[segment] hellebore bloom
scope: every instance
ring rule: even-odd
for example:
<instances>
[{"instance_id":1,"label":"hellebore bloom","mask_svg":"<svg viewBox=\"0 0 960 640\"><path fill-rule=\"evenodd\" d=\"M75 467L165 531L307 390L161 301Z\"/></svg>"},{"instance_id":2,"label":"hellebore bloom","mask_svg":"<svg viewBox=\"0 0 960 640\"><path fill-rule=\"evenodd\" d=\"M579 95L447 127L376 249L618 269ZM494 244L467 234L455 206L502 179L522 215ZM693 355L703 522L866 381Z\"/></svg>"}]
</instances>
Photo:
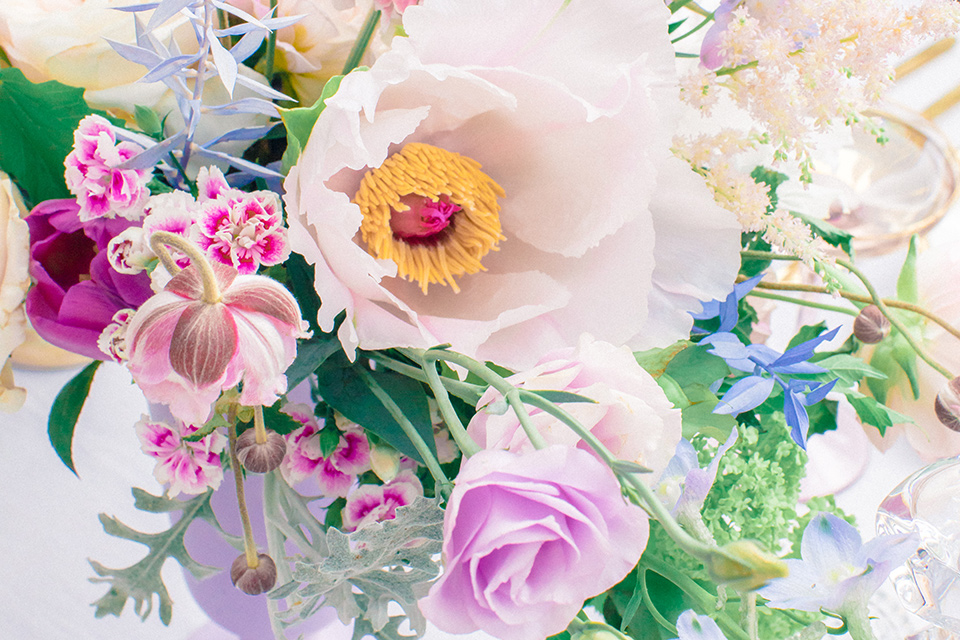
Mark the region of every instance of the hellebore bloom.
<instances>
[{"instance_id":1,"label":"hellebore bloom","mask_svg":"<svg viewBox=\"0 0 960 640\"><path fill-rule=\"evenodd\" d=\"M676 640L728 640L722 632L714 620L707 616L699 616L692 610L687 610L680 614L676 625L679 636Z\"/></svg>"},{"instance_id":2,"label":"hellebore bloom","mask_svg":"<svg viewBox=\"0 0 960 640\"><path fill-rule=\"evenodd\" d=\"M171 497L180 494L196 495L219 487L223 477L220 455L227 443L227 438L219 431L215 431L197 441L189 441L182 438L197 431L199 427L176 422L177 427L172 427L166 423L143 416L135 427L143 452L157 459L154 474L160 484L169 484L168 492Z\"/></svg>"},{"instance_id":3,"label":"hellebore bloom","mask_svg":"<svg viewBox=\"0 0 960 640\"><path fill-rule=\"evenodd\" d=\"M103 359L104 355L97 346L99 337L119 310L138 307L153 294L147 274L132 275L120 273L112 269L107 258L107 247L111 239L133 225L129 220L98 218L85 223L79 219L79 206L73 199L46 201L36 206L26 218L31 238L30 274L36 283L27 294L26 311L31 324L42 338L54 345L94 359Z\"/></svg>"},{"instance_id":4,"label":"hellebore bloom","mask_svg":"<svg viewBox=\"0 0 960 640\"><path fill-rule=\"evenodd\" d=\"M291 247L316 266L315 286L323 302L318 318L321 328L330 332L339 313L347 312L338 335L351 358L356 348L422 347L449 342L456 351L516 369L531 368L543 352L575 345L585 330L606 341L640 350L687 336L697 299L725 296L739 266L739 227L732 214L716 205L702 178L669 152L681 109L674 53L665 25L670 13L661 0L605 0L593 2L477 0L469 2L427 2L404 9L402 26L409 37L396 39L367 71L347 75L326 105L285 185Z\"/></svg>"},{"instance_id":5,"label":"hellebore bloom","mask_svg":"<svg viewBox=\"0 0 960 640\"><path fill-rule=\"evenodd\" d=\"M192 265L176 274L161 292L152 297L138 309L126 330L127 367L148 400L168 405L172 414L188 423L201 424L207 420L211 405L222 391L244 382L239 401L245 405L271 405L287 388L284 372L296 357L296 338L304 336L299 308L293 296L276 281L262 276L241 276L231 267L214 263L210 265L220 293L218 301L208 301L209 292L198 269Z\"/></svg>"},{"instance_id":6,"label":"hellebore bloom","mask_svg":"<svg viewBox=\"0 0 960 640\"><path fill-rule=\"evenodd\" d=\"M505 640L539 640L562 631L582 607L584 600L613 586L632 570L644 550L648 536L648 521L644 510L623 500L617 480L609 468L584 450L557 445L517 455L506 451L482 450L464 461L445 511L443 533L443 573L419 604L428 621L448 633L463 634L479 630Z\"/></svg>"},{"instance_id":7,"label":"hellebore bloom","mask_svg":"<svg viewBox=\"0 0 960 640\"><path fill-rule=\"evenodd\" d=\"M767 607L818 612L821 608L842 612L865 605L869 598L881 585L891 571L904 562L916 551L918 544L915 534L882 535L863 545L857 529L845 521L831 514L821 513L811 520L804 531L801 543L801 559L786 559L790 575L772 581L757 593L770 601Z\"/></svg>"},{"instance_id":8,"label":"hellebore bloom","mask_svg":"<svg viewBox=\"0 0 960 640\"><path fill-rule=\"evenodd\" d=\"M589 398L595 402L564 403L562 407L600 440L616 457L639 464L652 470L651 481L665 467L681 435L681 412L674 408L652 376L639 365L629 349L598 341L584 333L577 347L557 350L544 356L534 368L507 378L511 384L527 390L555 390L571 392ZM506 449L517 453L534 449L512 410L500 415L479 410L468 426L468 434L484 449ZM530 410L531 421L548 444L561 444L577 447L593 454L593 449L566 425L546 412L534 408ZM499 393L491 389L477 403L482 407L502 398Z\"/></svg>"}]
</instances>

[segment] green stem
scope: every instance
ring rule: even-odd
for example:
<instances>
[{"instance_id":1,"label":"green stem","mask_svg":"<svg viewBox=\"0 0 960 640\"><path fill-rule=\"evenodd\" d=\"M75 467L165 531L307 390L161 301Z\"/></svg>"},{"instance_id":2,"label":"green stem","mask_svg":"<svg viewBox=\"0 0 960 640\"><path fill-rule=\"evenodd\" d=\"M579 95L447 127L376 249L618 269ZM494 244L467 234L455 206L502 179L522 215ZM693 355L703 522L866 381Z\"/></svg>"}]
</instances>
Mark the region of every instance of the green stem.
<instances>
[{"instance_id":1,"label":"green stem","mask_svg":"<svg viewBox=\"0 0 960 640\"><path fill-rule=\"evenodd\" d=\"M263 514L267 538L268 552L275 562L277 569L277 580L279 585L287 584L293 577L286 559L286 551L284 546L285 536L273 524L279 514L275 513L277 503L276 476L278 472L274 470L264 476L263 493ZM271 627L275 640L285 640L285 634L278 617L279 610L277 601L271 598L267 598L267 605Z\"/></svg>"},{"instance_id":2,"label":"green stem","mask_svg":"<svg viewBox=\"0 0 960 640\"><path fill-rule=\"evenodd\" d=\"M751 640L758 640L757 596L755 592L741 592L740 613L741 611L741 623L746 629Z\"/></svg>"},{"instance_id":3,"label":"green stem","mask_svg":"<svg viewBox=\"0 0 960 640\"><path fill-rule=\"evenodd\" d=\"M267 433L265 428L265 424L263 412L263 407L257 404L254 408L254 418L255 440L256 444L265 444L267 441Z\"/></svg>"},{"instance_id":4,"label":"green stem","mask_svg":"<svg viewBox=\"0 0 960 640\"><path fill-rule=\"evenodd\" d=\"M702 29L702 28L711 23L714 19L712 14L703 20L697 25L689 31L673 39L671 43L675 44L681 41Z\"/></svg>"},{"instance_id":5,"label":"green stem","mask_svg":"<svg viewBox=\"0 0 960 640\"><path fill-rule=\"evenodd\" d=\"M838 259L836 263L845 268L858 278L867 290L873 302L890 322L893 327L900 331L904 338L917 354L922 359L929 365L950 380L955 377L945 368L932 359L898 319L892 315L884 302L866 276L856 267L851 263Z\"/></svg>"},{"instance_id":6,"label":"green stem","mask_svg":"<svg viewBox=\"0 0 960 640\"><path fill-rule=\"evenodd\" d=\"M421 367L407 364L385 355L381 352L365 352L366 356L387 368L391 370L421 382L429 384L425 370ZM440 377L442 384L447 391L469 404L474 405L478 402L486 387L446 377ZM416 362L420 362L421 351L412 349L404 349L405 354Z\"/></svg>"},{"instance_id":7,"label":"green stem","mask_svg":"<svg viewBox=\"0 0 960 640\"><path fill-rule=\"evenodd\" d=\"M205 304L215 304L221 301L221 294L214 272L206 257L197 246L182 236L173 233L162 231L155 231L151 234L149 242L151 247L171 275L175 275L181 271L171 256L165 245L171 246L181 251L189 257L192 265L197 269L201 277L203 285L203 293L201 299Z\"/></svg>"},{"instance_id":8,"label":"green stem","mask_svg":"<svg viewBox=\"0 0 960 640\"><path fill-rule=\"evenodd\" d=\"M276 43L276 30L271 29L267 41L267 45L265 57L265 64L264 75L269 85L272 80L274 72L274 67ZM270 0L271 13L277 7L277 0Z\"/></svg>"},{"instance_id":9,"label":"green stem","mask_svg":"<svg viewBox=\"0 0 960 640\"><path fill-rule=\"evenodd\" d=\"M429 362L421 358L421 368L438 404L438 408L445 423L452 437L462 452L464 456L468 458L482 450L468 434L451 402L446 389L436 369L435 362Z\"/></svg>"},{"instance_id":10,"label":"green stem","mask_svg":"<svg viewBox=\"0 0 960 640\"><path fill-rule=\"evenodd\" d=\"M445 497L449 495L452 485L445 475L436 457L415 427L388 393L379 385L371 374L364 367L360 366L355 368L361 378L400 426L404 433L410 440L439 487L440 491Z\"/></svg>"},{"instance_id":11,"label":"green stem","mask_svg":"<svg viewBox=\"0 0 960 640\"><path fill-rule=\"evenodd\" d=\"M381 17L381 11L374 9L369 13L363 26L349 54L342 71L343 76L348 74L359 65Z\"/></svg>"},{"instance_id":12,"label":"green stem","mask_svg":"<svg viewBox=\"0 0 960 640\"><path fill-rule=\"evenodd\" d=\"M243 531L244 549L248 568L254 569L259 565L259 560L257 548L254 538L246 504L242 469L236 451L237 436L235 416L231 415L228 419L229 456L235 481L238 506Z\"/></svg>"},{"instance_id":13,"label":"green stem","mask_svg":"<svg viewBox=\"0 0 960 640\"><path fill-rule=\"evenodd\" d=\"M854 604L841 608L840 612L846 622L847 630L852 640L876 640L868 615L866 602Z\"/></svg>"},{"instance_id":14,"label":"green stem","mask_svg":"<svg viewBox=\"0 0 960 640\"><path fill-rule=\"evenodd\" d=\"M742 258L752 259L767 260L776 261L774 260L787 261L801 261L802 259L796 256L787 254L781 254L767 251L751 250L741 250L740 254Z\"/></svg>"},{"instance_id":15,"label":"green stem","mask_svg":"<svg viewBox=\"0 0 960 640\"><path fill-rule=\"evenodd\" d=\"M855 316L859 315L856 310L829 304L815 302L789 296L776 294L763 291L753 290L747 294L753 297L775 300L786 302L802 306Z\"/></svg>"},{"instance_id":16,"label":"green stem","mask_svg":"<svg viewBox=\"0 0 960 640\"><path fill-rule=\"evenodd\" d=\"M443 349L432 349L424 352L422 357L425 363L431 364L437 360L443 360L460 366L476 375L489 384L503 396L516 415L527 436L536 449L541 449L547 446L546 441L533 424L520 396L521 391L485 365L463 355Z\"/></svg>"},{"instance_id":17,"label":"green stem","mask_svg":"<svg viewBox=\"0 0 960 640\"><path fill-rule=\"evenodd\" d=\"M646 578L648 567L642 566L639 579L641 591L642 600L648 611L658 624L659 624L673 635L679 635L678 631L675 625L666 619L659 611L654 604L649 594Z\"/></svg>"}]
</instances>

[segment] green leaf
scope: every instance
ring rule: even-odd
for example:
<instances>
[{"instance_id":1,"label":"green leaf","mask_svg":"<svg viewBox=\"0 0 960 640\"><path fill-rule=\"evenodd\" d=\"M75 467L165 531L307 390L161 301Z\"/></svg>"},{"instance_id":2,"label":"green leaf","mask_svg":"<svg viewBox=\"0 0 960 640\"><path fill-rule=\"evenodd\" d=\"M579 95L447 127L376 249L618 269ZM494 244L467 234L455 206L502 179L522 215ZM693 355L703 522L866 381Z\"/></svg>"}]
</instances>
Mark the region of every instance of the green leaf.
<instances>
[{"instance_id":1,"label":"green leaf","mask_svg":"<svg viewBox=\"0 0 960 640\"><path fill-rule=\"evenodd\" d=\"M826 330L826 324L822 321L814 325L803 325L788 343L787 350L802 343L817 337Z\"/></svg>"},{"instance_id":2,"label":"green leaf","mask_svg":"<svg viewBox=\"0 0 960 640\"><path fill-rule=\"evenodd\" d=\"M690 405L690 402L679 383L667 374L664 374L655 379L669 401L677 408L682 409Z\"/></svg>"},{"instance_id":3,"label":"green leaf","mask_svg":"<svg viewBox=\"0 0 960 640\"><path fill-rule=\"evenodd\" d=\"M273 405L263 407L263 412L265 427L274 431L283 436L303 427L303 424L280 410L281 403L275 403ZM241 422L238 426L238 434L248 429L253 427L253 420L249 422Z\"/></svg>"},{"instance_id":4,"label":"green leaf","mask_svg":"<svg viewBox=\"0 0 960 640\"><path fill-rule=\"evenodd\" d=\"M72 149L74 132L80 120L93 112L83 100L84 89L72 87L53 81L35 84L27 80L18 68L0 69L0 169L11 175L21 188L25 190L33 204L48 199L71 197L64 180L64 159Z\"/></svg>"},{"instance_id":5,"label":"green leaf","mask_svg":"<svg viewBox=\"0 0 960 640\"><path fill-rule=\"evenodd\" d=\"M596 400L572 392L553 390L531 390L523 389L522 394L530 394L535 395L555 404L568 403L596 403Z\"/></svg>"},{"instance_id":6,"label":"green leaf","mask_svg":"<svg viewBox=\"0 0 960 640\"><path fill-rule=\"evenodd\" d=\"M728 375L730 371L724 360L708 352L709 345L698 345L680 351L670 362L664 371L675 380L680 381L685 390L689 385L698 384L708 386Z\"/></svg>"},{"instance_id":7,"label":"green leaf","mask_svg":"<svg viewBox=\"0 0 960 640\"><path fill-rule=\"evenodd\" d=\"M720 442L724 442L732 430L736 428L737 422L735 418L729 415L719 414L714 414L713 409L720 400L705 385L697 384L684 387L685 393L691 404L681 410L682 420L682 434L684 438L689 439L698 434L714 438Z\"/></svg>"},{"instance_id":8,"label":"green leaf","mask_svg":"<svg viewBox=\"0 0 960 640\"><path fill-rule=\"evenodd\" d=\"M880 434L884 435L886 428L896 424L913 423L912 418L891 409L873 398L854 391L844 393L855 410L862 423L871 425L877 428Z\"/></svg>"},{"instance_id":9,"label":"green leaf","mask_svg":"<svg viewBox=\"0 0 960 640\"><path fill-rule=\"evenodd\" d=\"M307 263L302 254L292 253L284 265L285 272L290 290L300 306L302 317L308 321L315 336L319 336L322 332L317 319L320 306L320 299L315 289L314 282L315 267Z\"/></svg>"},{"instance_id":10,"label":"green leaf","mask_svg":"<svg viewBox=\"0 0 960 640\"><path fill-rule=\"evenodd\" d=\"M914 234L911 238L908 251L903 265L900 271L897 282L897 296L899 300L914 304L919 304L919 298L916 265L918 236Z\"/></svg>"},{"instance_id":11,"label":"green leaf","mask_svg":"<svg viewBox=\"0 0 960 640\"><path fill-rule=\"evenodd\" d=\"M314 126L320 114L325 107L325 100L335 94L344 76L338 75L330 78L325 85L320 96L312 106L287 109L283 108L278 108L287 133L287 147L282 158L282 171L285 175L297 161L308 140Z\"/></svg>"},{"instance_id":12,"label":"green leaf","mask_svg":"<svg viewBox=\"0 0 960 640\"><path fill-rule=\"evenodd\" d=\"M811 435L824 433L837 429L837 420L838 402L830 400L823 400L807 408L809 422L809 426L807 434L808 440Z\"/></svg>"},{"instance_id":13,"label":"green leaf","mask_svg":"<svg viewBox=\"0 0 960 640\"><path fill-rule=\"evenodd\" d=\"M336 334L321 334L308 340L299 342L296 358L286 372L288 389L292 390L321 366L330 357L341 350L341 346Z\"/></svg>"},{"instance_id":14,"label":"green leaf","mask_svg":"<svg viewBox=\"0 0 960 640\"><path fill-rule=\"evenodd\" d=\"M341 433L331 421L325 421L323 430L322 428L318 435L319 439L321 455L328 458L336 449L340 442L341 437Z\"/></svg>"},{"instance_id":15,"label":"green leaf","mask_svg":"<svg viewBox=\"0 0 960 640\"><path fill-rule=\"evenodd\" d=\"M863 378L887 379L887 375L881 371L869 365L857 357L845 354L831 356L814 362L819 366L826 368L835 377L839 378L841 382L850 385L856 384Z\"/></svg>"},{"instance_id":16,"label":"green leaf","mask_svg":"<svg viewBox=\"0 0 960 640\"><path fill-rule=\"evenodd\" d=\"M150 136L160 136L163 132L163 126L156 112L149 108L139 105L135 105L135 120L137 125L141 131Z\"/></svg>"},{"instance_id":17,"label":"green leaf","mask_svg":"<svg viewBox=\"0 0 960 640\"><path fill-rule=\"evenodd\" d=\"M347 418L380 437L406 456L418 461L422 461L415 448L398 423L362 379L356 368L365 365L350 363L342 351L328 358L317 372L319 392L324 401ZM396 403L432 450L434 446L433 427L430 417L427 399L420 382L386 370L367 371Z\"/></svg>"},{"instance_id":18,"label":"green leaf","mask_svg":"<svg viewBox=\"0 0 960 640\"><path fill-rule=\"evenodd\" d=\"M51 408L48 420L48 437L57 455L70 471L77 475L72 458L72 443L76 423L89 392L95 372L102 361L97 360L88 365L64 386L58 394Z\"/></svg>"},{"instance_id":19,"label":"green leaf","mask_svg":"<svg viewBox=\"0 0 960 640\"><path fill-rule=\"evenodd\" d=\"M640 366L656 379L663 375L670 361L681 351L695 344L688 340L680 340L667 347L663 348L655 348L640 352L635 352L634 356Z\"/></svg>"},{"instance_id":20,"label":"green leaf","mask_svg":"<svg viewBox=\"0 0 960 640\"><path fill-rule=\"evenodd\" d=\"M184 536L191 523L199 518L205 520L231 543L242 548L240 539L223 532L210 505L212 490L184 502L153 495L134 487L133 492L137 508L153 513L181 512L180 518L167 530L157 533L144 533L136 531L112 517L100 513L99 518L105 531L110 535L146 545L150 551L143 559L131 567L120 569L110 569L95 561L89 562L99 577L91 578L92 582L109 584L110 590L94 604L97 619L109 615L119 616L129 598L133 600L136 613L145 621L153 609L154 594L158 597L160 618L164 625L169 625L172 615L172 601L162 580L161 570L167 559L172 557L199 579L215 574L221 569L200 564L191 557L185 548Z\"/></svg>"}]
</instances>

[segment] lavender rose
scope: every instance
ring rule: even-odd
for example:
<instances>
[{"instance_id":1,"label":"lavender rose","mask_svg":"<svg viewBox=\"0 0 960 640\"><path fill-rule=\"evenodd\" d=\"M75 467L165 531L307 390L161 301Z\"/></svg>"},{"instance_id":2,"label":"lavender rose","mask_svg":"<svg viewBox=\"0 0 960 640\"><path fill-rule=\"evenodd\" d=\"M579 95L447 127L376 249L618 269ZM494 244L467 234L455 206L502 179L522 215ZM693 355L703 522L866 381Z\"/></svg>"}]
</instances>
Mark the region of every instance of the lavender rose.
<instances>
[{"instance_id":1,"label":"lavender rose","mask_svg":"<svg viewBox=\"0 0 960 640\"><path fill-rule=\"evenodd\" d=\"M571 447L553 446L523 454L488 450L481 451L464 462L449 501L444 522L444 573L419 605L429 621L444 631L459 634L480 630L497 637L512 640L540 640L563 630L580 609L585 599L606 590L621 580L637 564L648 539L648 519L640 508L625 502L612 471L587 452Z\"/></svg>"}]
</instances>

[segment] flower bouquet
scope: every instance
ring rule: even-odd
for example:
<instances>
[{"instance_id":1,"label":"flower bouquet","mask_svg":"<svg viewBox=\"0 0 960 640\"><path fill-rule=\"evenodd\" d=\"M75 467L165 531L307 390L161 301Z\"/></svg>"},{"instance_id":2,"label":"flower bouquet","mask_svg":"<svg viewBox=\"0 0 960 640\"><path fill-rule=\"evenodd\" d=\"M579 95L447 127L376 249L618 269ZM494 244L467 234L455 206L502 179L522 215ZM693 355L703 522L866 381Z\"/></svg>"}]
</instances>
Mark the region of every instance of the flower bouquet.
<instances>
[{"instance_id":1,"label":"flower bouquet","mask_svg":"<svg viewBox=\"0 0 960 640\"><path fill-rule=\"evenodd\" d=\"M688 0L356 0L66 0L57 6L6 0L0 10L0 210L1 358L25 338L25 320L45 341L91 360L60 392L49 415L50 444L70 469L74 428L99 366L125 368L153 409L130 428L163 487L133 490L138 509L173 514L170 529L148 535L104 516L105 533L149 547L142 561L124 569L92 562L93 579L107 587L95 615L120 615L129 600L140 615L174 615L160 569L171 556L197 579L224 571L237 616L254 601L276 639L330 607L358 638L420 638L430 625L455 635L479 631L504 640L653 638L814 639L847 631L854 640L873 638L868 606L874 592L921 544L915 534L884 534L866 542L830 495L800 498L808 441L838 428L838 414L849 411L876 440L902 432L929 458L960 454L958 310L935 295L946 260L911 240L893 298L883 298L854 258L858 237L820 218L778 206L778 190L810 183L817 145L843 128L866 132L884 144L884 123L869 111L892 81L895 56L960 28L960 6L947 0L925 0L910 7L853 0L726 0L706 8ZM220 567L199 563L186 537L202 519L233 552ZM792 304L826 313L767 345L771 314ZM2 407L13 412L24 402L8 360L0 377Z\"/></svg>"}]
</instances>

